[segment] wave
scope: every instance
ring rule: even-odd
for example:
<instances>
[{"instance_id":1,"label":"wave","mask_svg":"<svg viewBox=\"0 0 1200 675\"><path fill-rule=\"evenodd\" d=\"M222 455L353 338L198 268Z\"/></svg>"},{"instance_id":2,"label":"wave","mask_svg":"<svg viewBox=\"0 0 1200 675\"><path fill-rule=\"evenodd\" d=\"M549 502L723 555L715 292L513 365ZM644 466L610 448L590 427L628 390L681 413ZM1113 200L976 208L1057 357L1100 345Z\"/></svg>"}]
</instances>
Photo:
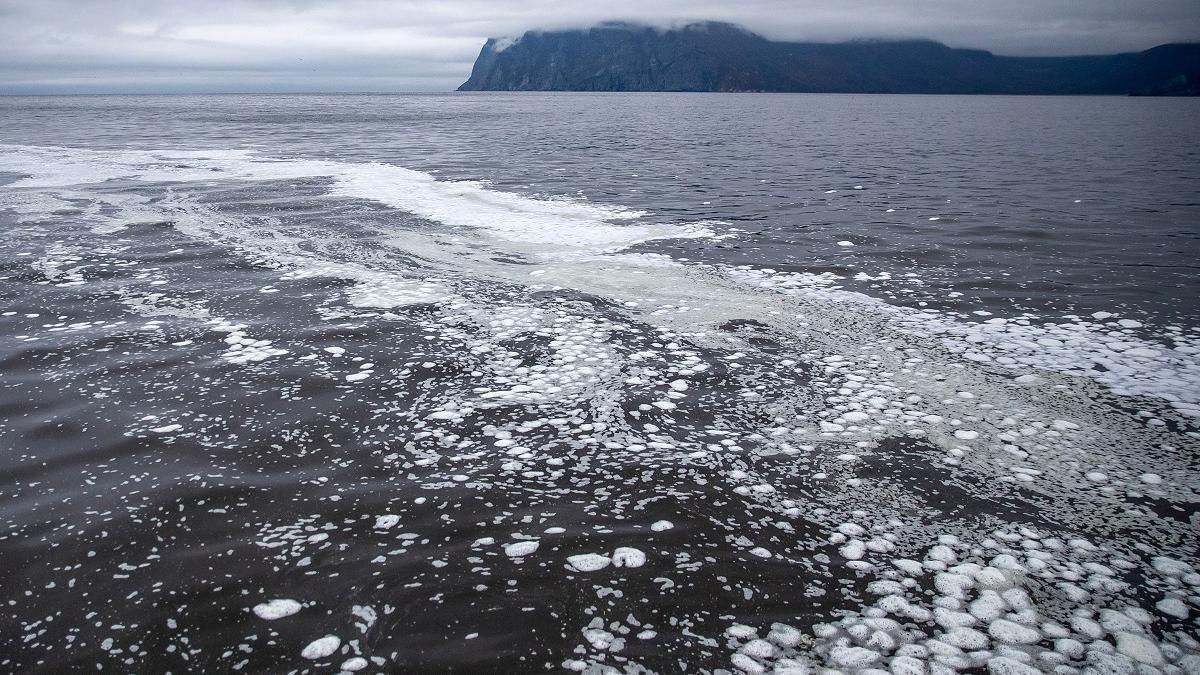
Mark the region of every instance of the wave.
<instances>
[{"instance_id":1,"label":"wave","mask_svg":"<svg viewBox=\"0 0 1200 675\"><path fill-rule=\"evenodd\" d=\"M490 189L480 182L439 180L431 174L383 163L354 163L305 159L277 159L260 157L250 150L202 151L105 151L13 145L1 145L2 169L27 176L9 185L19 188L64 188L122 180L161 183L210 182L220 180L259 181L327 178L332 181L331 195L380 203L450 227L475 229L513 243L562 249L614 250L657 239L712 236L712 231L703 226L675 226L637 222L645 212L560 198L542 199Z\"/></svg>"}]
</instances>

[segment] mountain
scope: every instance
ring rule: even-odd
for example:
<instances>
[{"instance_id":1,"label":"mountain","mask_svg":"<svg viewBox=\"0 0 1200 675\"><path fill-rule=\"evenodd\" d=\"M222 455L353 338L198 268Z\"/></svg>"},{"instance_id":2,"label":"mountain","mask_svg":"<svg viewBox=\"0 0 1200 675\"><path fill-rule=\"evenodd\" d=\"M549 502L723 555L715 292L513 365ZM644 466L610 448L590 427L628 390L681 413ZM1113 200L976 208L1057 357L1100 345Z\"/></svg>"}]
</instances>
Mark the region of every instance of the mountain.
<instances>
[{"instance_id":1,"label":"mountain","mask_svg":"<svg viewBox=\"0 0 1200 675\"><path fill-rule=\"evenodd\" d=\"M708 22L667 30L628 24L604 24L590 29L551 32L531 31L516 39L489 39L479 54L470 77L459 91L746 91L862 93L1200 95L1200 44L1168 44L1137 53L1094 56L1054 57L1010 57L979 50L951 48L933 41L857 41L831 44L775 42L731 24Z\"/></svg>"}]
</instances>

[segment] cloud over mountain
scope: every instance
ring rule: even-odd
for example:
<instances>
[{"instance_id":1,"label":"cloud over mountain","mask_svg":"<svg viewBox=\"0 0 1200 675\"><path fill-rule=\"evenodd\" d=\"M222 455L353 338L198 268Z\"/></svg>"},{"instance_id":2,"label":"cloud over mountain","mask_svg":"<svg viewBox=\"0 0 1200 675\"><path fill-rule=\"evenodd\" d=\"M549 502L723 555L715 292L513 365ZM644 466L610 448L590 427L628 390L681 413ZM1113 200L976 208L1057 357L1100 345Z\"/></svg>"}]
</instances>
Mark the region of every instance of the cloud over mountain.
<instances>
[{"instance_id":1,"label":"cloud over mountain","mask_svg":"<svg viewBox=\"0 0 1200 675\"><path fill-rule=\"evenodd\" d=\"M1135 4L1120 0L919 0L902 4L887 0L854 0L838 3L807 0L743 0L739 2L663 0L652 3L630 0L591 1L513 0L211 0L201 3L178 0L0 0L0 91L189 91L450 90L465 78L486 37L519 35L526 30L584 27L610 19L669 26L707 19L734 22L774 39L832 41L861 37L927 37L955 46L978 47L1006 55L1106 53L1144 49L1160 43L1200 39L1200 6L1193 0L1149 0Z\"/></svg>"}]
</instances>

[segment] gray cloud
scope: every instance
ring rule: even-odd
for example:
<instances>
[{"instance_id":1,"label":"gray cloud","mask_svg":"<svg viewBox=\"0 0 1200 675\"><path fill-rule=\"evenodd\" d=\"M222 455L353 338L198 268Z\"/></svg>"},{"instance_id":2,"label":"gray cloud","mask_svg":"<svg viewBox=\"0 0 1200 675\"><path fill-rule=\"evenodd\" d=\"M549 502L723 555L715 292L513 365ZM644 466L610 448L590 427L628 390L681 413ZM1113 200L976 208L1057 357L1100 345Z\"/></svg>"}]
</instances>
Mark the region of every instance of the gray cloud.
<instances>
[{"instance_id":1,"label":"gray cloud","mask_svg":"<svg viewBox=\"0 0 1200 675\"><path fill-rule=\"evenodd\" d=\"M111 91L362 91L449 90L464 80L486 37L519 35L526 30L584 27L606 20L627 20L666 26L701 20L735 21L772 39L833 41L856 38L927 37L955 46L984 48L1002 54L1051 55L1136 51L1164 42L1200 40L1200 4L1194 0L871 0L723 0L604 0L203 0L0 0L0 92Z\"/></svg>"}]
</instances>

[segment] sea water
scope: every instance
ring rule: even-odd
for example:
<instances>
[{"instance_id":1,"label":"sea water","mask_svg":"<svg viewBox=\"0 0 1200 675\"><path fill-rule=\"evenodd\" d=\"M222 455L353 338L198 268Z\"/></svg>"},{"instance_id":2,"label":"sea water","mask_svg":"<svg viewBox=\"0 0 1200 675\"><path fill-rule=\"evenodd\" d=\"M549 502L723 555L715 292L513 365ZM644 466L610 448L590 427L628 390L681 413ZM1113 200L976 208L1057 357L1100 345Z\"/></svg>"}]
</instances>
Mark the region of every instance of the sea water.
<instances>
[{"instance_id":1,"label":"sea water","mask_svg":"<svg viewBox=\"0 0 1200 675\"><path fill-rule=\"evenodd\" d=\"M1196 532L1200 443L1199 104L1196 100L938 96L449 94L384 96L10 97L0 100L0 668L7 671L618 672L1065 672L1198 672L1200 577Z\"/></svg>"}]
</instances>

